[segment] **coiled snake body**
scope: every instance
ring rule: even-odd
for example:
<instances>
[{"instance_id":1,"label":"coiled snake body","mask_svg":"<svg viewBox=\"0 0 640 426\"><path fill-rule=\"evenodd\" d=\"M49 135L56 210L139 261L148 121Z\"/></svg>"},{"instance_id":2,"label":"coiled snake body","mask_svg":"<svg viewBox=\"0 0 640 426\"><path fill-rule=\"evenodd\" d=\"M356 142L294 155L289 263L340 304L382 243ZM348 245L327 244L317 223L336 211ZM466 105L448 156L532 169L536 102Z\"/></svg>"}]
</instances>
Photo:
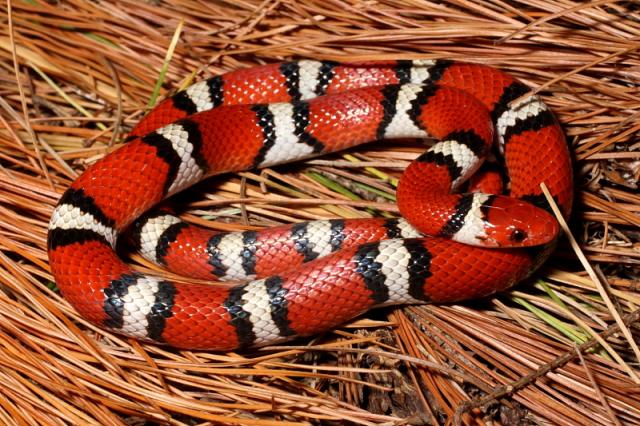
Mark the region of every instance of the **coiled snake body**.
<instances>
[{"instance_id":1,"label":"coiled snake body","mask_svg":"<svg viewBox=\"0 0 640 426\"><path fill-rule=\"evenodd\" d=\"M271 343L328 330L373 307L392 304L459 301L484 296L508 288L532 272L547 256L558 231L556 221L543 209L546 205L539 186L544 181L565 215L570 213L572 198L571 164L564 136L552 114L537 96L522 98L529 89L501 71L486 66L446 61L401 61L349 64L305 60L236 71L195 84L158 105L135 127L127 144L89 167L62 196L50 222L48 245L51 270L65 298L88 320L136 338L192 349L228 350ZM376 139L430 137L440 140L406 169L398 189L398 204L404 220L373 219L316 221L240 233L211 233L186 223L162 209L150 212L134 223L134 238L144 256L182 274L200 278L249 281L232 286L188 284L140 274L119 259L114 250L117 235L161 200L211 175L268 166L333 152ZM506 196L479 192L490 179L480 179L464 194L451 194L476 171L496 138L506 169Z\"/></svg>"}]
</instances>

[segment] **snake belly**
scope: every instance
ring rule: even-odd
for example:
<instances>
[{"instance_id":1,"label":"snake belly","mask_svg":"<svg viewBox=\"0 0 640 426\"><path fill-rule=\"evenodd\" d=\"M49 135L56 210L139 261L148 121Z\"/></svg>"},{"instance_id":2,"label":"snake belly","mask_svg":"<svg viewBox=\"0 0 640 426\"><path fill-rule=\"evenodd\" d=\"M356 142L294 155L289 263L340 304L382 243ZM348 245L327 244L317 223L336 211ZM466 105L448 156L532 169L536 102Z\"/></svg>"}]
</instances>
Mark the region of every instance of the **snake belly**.
<instances>
[{"instance_id":1,"label":"snake belly","mask_svg":"<svg viewBox=\"0 0 640 426\"><path fill-rule=\"evenodd\" d=\"M486 66L441 60L397 61L351 64L304 60L233 71L195 84L159 104L134 128L126 144L89 167L60 198L49 225L48 251L52 272L63 295L83 317L98 325L135 338L188 349L227 350L264 345L326 331L376 306L411 303L442 303L482 297L510 287L531 273L549 254L553 244L541 248L496 250L469 246L444 237L423 238L403 220L320 221L290 225L260 233L210 234L184 223L166 212L154 213L134 225L142 250L156 262L200 278L251 279L243 284L220 286L178 282L139 273L119 259L114 249L118 235L157 203L206 177L217 174L270 166L337 151L377 139L478 134L491 144L491 132L471 118L486 115L489 126L495 127L497 143L506 167L507 195L547 208L539 186L544 181L565 216L570 213L572 201L572 167L564 135L548 107L526 87L504 72ZM477 144L463 142L477 137L450 143L457 149L433 151L427 160L444 171L443 178L456 181L468 172L466 162L475 155ZM453 236L466 232L483 207L473 200L451 206L451 212L438 226ZM475 113L477 102L486 112Z\"/></svg>"}]
</instances>

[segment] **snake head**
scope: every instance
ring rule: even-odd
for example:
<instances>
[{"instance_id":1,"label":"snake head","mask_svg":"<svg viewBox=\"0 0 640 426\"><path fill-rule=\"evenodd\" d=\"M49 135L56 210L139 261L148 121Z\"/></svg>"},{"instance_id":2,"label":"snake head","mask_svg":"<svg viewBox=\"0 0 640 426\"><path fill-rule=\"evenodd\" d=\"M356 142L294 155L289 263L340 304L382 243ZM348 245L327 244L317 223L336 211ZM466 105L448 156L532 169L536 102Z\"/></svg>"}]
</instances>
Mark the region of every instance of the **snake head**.
<instances>
[{"instance_id":1,"label":"snake head","mask_svg":"<svg viewBox=\"0 0 640 426\"><path fill-rule=\"evenodd\" d=\"M555 239L559 232L559 226L555 217L546 211L529 203L505 196L493 196L490 203L483 205L484 235L480 238L482 247L528 247L546 244Z\"/></svg>"}]
</instances>

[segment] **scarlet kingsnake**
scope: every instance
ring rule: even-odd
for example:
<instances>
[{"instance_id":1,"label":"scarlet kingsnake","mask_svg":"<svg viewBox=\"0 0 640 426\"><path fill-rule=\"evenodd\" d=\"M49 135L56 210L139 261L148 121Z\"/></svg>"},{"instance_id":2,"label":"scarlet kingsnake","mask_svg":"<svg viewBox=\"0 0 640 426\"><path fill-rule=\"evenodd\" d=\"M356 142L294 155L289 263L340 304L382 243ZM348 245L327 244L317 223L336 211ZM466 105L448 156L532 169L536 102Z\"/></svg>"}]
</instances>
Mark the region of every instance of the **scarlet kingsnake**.
<instances>
[{"instance_id":1,"label":"scarlet kingsnake","mask_svg":"<svg viewBox=\"0 0 640 426\"><path fill-rule=\"evenodd\" d=\"M328 330L374 306L408 303L447 302L482 297L508 288L532 272L548 255L558 229L554 219L545 211L505 197L479 193L448 195L475 171L493 143L494 127L506 167L506 194L547 208L539 186L544 181L565 215L569 214L572 201L572 169L563 133L549 109L537 96L521 98L530 90L506 74L490 67L441 60L402 61L350 64L304 60L235 71L195 84L158 105L136 126L126 144L88 168L63 195L51 218L48 244L51 270L65 298L89 321L137 338L192 349L227 350L265 344ZM439 236L425 238L404 219L373 219L316 221L240 233L211 233L186 223L163 210L151 211L133 226L135 238L144 256L184 275L212 279L251 280L234 286L186 284L140 274L120 260L114 250L117 235L158 202L210 175L269 166L332 152L377 139L430 136L441 140L407 169L397 192L400 211L416 227ZM541 247L497 249L474 247L459 242L492 245L528 245L544 243ZM481 189L486 179L472 185ZM521 218L512 223L510 214Z\"/></svg>"}]
</instances>

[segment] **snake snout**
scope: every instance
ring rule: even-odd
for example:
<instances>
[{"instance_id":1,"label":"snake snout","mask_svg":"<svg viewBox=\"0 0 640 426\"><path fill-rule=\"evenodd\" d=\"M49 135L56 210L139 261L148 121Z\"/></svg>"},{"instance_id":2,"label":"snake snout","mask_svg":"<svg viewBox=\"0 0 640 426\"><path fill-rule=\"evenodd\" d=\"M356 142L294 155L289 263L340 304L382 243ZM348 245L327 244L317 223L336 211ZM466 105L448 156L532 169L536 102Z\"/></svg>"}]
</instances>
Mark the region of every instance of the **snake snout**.
<instances>
[{"instance_id":1,"label":"snake snout","mask_svg":"<svg viewBox=\"0 0 640 426\"><path fill-rule=\"evenodd\" d=\"M506 197L496 197L486 216L487 224L486 228L488 245L496 247L528 247L546 244L556 238L559 232L559 226L555 218L545 210L522 201Z\"/></svg>"},{"instance_id":2,"label":"snake snout","mask_svg":"<svg viewBox=\"0 0 640 426\"><path fill-rule=\"evenodd\" d=\"M555 217L548 212L538 207L532 206L525 204L531 211L531 219L528 223L528 229L529 239L527 246L532 246L546 244L550 242L558 236L560 229L559 225Z\"/></svg>"}]
</instances>

